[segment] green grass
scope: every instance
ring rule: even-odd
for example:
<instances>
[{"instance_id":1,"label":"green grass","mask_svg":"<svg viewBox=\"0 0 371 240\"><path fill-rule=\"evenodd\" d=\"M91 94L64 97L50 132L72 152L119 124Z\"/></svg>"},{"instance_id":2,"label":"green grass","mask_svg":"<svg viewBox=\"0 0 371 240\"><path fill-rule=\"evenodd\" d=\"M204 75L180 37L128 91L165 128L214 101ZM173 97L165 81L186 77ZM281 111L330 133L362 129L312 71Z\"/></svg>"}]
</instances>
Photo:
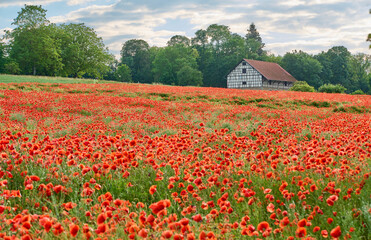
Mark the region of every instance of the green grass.
<instances>
[{"instance_id":1,"label":"green grass","mask_svg":"<svg viewBox=\"0 0 371 240\"><path fill-rule=\"evenodd\" d=\"M38 76L12 75L8 75L0 74L0 83L21 83L26 82L47 83L83 83L87 84L98 83L117 83L119 82L102 80L90 79L66 78L62 77L52 77Z\"/></svg>"}]
</instances>

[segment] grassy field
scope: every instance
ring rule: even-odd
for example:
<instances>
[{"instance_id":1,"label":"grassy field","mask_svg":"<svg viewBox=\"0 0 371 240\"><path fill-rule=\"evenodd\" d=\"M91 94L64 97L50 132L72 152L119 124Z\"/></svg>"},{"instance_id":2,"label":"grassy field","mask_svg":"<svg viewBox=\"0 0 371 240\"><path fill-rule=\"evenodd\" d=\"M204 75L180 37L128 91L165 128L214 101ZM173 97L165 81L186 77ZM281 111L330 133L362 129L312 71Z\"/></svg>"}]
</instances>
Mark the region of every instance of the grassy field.
<instances>
[{"instance_id":1,"label":"grassy field","mask_svg":"<svg viewBox=\"0 0 371 240\"><path fill-rule=\"evenodd\" d=\"M82 79L74 78L54 77L34 76L29 76L21 75L23 76L12 75L8 75L0 74L0 83L21 83L25 82L36 83L69 83L67 84L79 83L90 84L95 83L93 84L100 83L119 83L114 81L110 81L91 79Z\"/></svg>"}]
</instances>

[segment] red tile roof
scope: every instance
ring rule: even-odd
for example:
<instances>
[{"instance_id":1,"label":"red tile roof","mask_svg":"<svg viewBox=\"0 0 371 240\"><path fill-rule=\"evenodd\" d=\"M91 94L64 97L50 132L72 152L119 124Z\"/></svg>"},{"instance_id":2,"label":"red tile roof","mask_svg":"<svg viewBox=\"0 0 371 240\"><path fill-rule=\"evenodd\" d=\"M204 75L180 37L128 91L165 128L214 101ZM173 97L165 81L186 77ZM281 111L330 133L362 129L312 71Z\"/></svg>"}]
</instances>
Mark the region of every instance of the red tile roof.
<instances>
[{"instance_id":1,"label":"red tile roof","mask_svg":"<svg viewBox=\"0 0 371 240\"><path fill-rule=\"evenodd\" d=\"M268 80L284 81L295 82L297 81L294 77L285 70L279 65L277 63L267 62L255 60L244 59L244 60L259 72Z\"/></svg>"}]
</instances>

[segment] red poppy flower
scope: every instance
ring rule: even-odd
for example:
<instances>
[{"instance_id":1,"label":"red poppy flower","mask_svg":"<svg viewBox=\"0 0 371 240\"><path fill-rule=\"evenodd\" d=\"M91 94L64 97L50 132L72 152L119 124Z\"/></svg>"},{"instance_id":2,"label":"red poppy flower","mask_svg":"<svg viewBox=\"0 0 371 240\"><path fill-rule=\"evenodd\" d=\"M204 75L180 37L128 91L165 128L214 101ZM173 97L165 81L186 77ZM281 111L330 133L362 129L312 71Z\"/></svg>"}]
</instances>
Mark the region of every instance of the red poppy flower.
<instances>
[{"instance_id":1,"label":"red poppy flower","mask_svg":"<svg viewBox=\"0 0 371 240\"><path fill-rule=\"evenodd\" d=\"M263 232L269 228L269 223L265 221L264 221L260 223L259 223L257 227L257 230L261 232Z\"/></svg>"},{"instance_id":2,"label":"red poppy flower","mask_svg":"<svg viewBox=\"0 0 371 240\"><path fill-rule=\"evenodd\" d=\"M152 196L157 190L157 186L156 185L152 185L149 190L149 192Z\"/></svg>"},{"instance_id":3,"label":"red poppy flower","mask_svg":"<svg viewBox=\"0 0 371 240\"><path fill-rule=\"evenodd\" d=\"M79 226L72 223L73 224L70 224L69 228L71 236L74 237L76 236L79 230Z\"/></svg>"},{"instance_id":4,"label":"red poppy flower","mask_svg":"<svg viewBox=\"0 0 371 240\"><path fill-rule=\"evenodd\" d=\"M331 230L330 234L333 238L337 238L341 236L341 231L340 226L339 226L335 227L335 228Z\"/></svg>"},{"instance_id":5,"label":"red poppy flower","mask_svg":"<svg viewBox=\"0 0 371 240\"><path fill-rule=\"evenodd\" d=\"M296 237L301 238L305 237L307 235L307 231L305 227L298 227L295 233L296 235Z\"/></svg>"},{"instance_id":6,"label":"red poppy flower","mask_svg":"<svg viewBox=\"0 0 371 240\"><path fill-rule=\"evenodd\" d=\"M201 222L202 220L202 216L199 214L195 215L192 217L193 220L197 222Z\"/></svg>"}]
</instances>

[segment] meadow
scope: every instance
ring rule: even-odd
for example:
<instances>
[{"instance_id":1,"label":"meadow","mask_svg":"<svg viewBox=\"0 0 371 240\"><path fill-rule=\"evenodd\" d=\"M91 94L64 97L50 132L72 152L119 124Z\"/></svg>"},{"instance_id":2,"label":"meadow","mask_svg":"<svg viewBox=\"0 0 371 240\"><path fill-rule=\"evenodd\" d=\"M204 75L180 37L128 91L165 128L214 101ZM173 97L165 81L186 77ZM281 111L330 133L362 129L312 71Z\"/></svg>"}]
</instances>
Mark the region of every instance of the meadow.
<instances>
[{"instance_id":1,"label":"meadow","mask_svg":"<svg viewBox=\"0 0 371 240\"><path fill-rule=\"evenodd\" d=\"M371 239L370 165L371 159L371 96L280 91L262 91L132 84L99 82L100 84L66 82L31 81L19 80L0 84L0 239L185 239L351 239Z\"/></svg>"}]
</instances>

